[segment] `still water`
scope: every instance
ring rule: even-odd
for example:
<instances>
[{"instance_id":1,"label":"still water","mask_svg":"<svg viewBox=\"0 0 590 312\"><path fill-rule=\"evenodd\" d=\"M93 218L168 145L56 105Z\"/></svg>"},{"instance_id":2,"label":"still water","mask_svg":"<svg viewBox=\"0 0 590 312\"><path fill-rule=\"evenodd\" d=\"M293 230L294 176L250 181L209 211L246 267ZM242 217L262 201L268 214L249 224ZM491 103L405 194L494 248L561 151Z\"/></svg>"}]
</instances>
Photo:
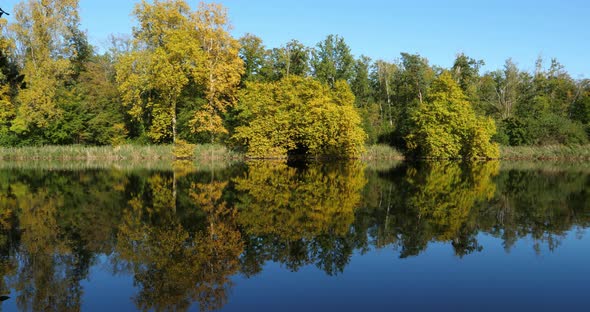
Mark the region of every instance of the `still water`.
<instances>
[{"instance_id":1,"label":"still water","mask_svg":"<svg viewBox=\"0 0 590 312\"><path fill-rule=\"evenodd\" d=\"M0 171L0 272L3 276L0 287L2 311L131 311L135 310L246 311L386 311L399 310L469 311L590 310L590 234L590 165L581 163L488 163L464 164L455 162L374 164L353 163L311 164L295 167L269 161L213 166L176 165L172 168L90 167L4 165Z\"/></svg>"}]
</instances>

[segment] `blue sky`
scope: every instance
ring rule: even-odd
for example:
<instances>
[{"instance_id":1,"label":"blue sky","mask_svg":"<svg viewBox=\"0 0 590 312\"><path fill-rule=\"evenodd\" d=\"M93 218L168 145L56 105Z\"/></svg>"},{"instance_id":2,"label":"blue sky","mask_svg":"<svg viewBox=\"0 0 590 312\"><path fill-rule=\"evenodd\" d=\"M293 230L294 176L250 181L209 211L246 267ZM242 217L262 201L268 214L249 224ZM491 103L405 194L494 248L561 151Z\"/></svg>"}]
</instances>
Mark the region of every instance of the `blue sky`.
<instances>
[{"instance_id":1,"label":"blue sky","mask_svg":"<svg viewBox=\"0 0 590 312\"><path fill-rule=\"evenodd\" d=\"M548 64L550 58L556 57L575 78L590 77L590 1L584 0L527 1L487 0L478 1L456 0L414 0L410 1L382 0L333 1L311 0L283 1L279 0L223 0L217 1L228 8L235 36L252 33L262 38L268 47L276 47L292 39L296 39L311 47L331 33L343 36L356 56L363 54L376 59L395 60L401 52L418 53L428 58L432 64L447 67L451 65L456 54L462 52L476 59L483 59L487 64L484 70L494 70L501 67L506 59L510 57L524 70L533 70L535 59L541 54ZM82 27L87 30L91 42L96 45L104 45L109 34L130 34L133 23L130 13L136 0L80 0ZM0 6L10 12L17 0L2 0ZM198 1L187 0L195 7Z\"/></svg>"}]
</instances>

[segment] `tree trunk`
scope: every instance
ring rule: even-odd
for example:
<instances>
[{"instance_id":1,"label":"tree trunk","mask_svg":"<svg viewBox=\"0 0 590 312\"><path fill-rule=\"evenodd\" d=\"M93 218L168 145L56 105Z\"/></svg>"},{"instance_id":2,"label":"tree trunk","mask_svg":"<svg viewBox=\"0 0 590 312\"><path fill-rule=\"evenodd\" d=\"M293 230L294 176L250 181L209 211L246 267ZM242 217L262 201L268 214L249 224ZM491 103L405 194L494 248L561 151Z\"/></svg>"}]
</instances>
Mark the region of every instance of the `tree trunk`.
<instances>
[{"instance_id":1,"label":"tree trunk","mask_svg":"<svg viewBox=\"0 0 590 312\"><path fill-rule=\"evenodd\" d=\"M177 134L176 125L177 121L176 114L176 103L175 103L171 106L173 107L172 118L172 124L173 140L173 144L176 144L176 140Z\"/></svg>"},{"instance_id":2,"label":"tree trunk","mask_svg":"<svg viewBox=\"0 0 590 312\"><path fill-rule=\"evenodd\" d=\"M392 116L392 107L390 94L389 81L388 79L385 80L386 88L387 101L389 112L389 121L391 127L393 125Z\"/></svg>"},{"instance_id":3,"label":"tree trunk","mask_svg":"<svg viewBox=\"0 0 590 312\"><path fill-rule=\"evenodd\" d=\"M176 170L173 169L173 203L172 208L174 212L174 214L176 214L177 208L177 179Z\"/></svg>"}]
</instances>

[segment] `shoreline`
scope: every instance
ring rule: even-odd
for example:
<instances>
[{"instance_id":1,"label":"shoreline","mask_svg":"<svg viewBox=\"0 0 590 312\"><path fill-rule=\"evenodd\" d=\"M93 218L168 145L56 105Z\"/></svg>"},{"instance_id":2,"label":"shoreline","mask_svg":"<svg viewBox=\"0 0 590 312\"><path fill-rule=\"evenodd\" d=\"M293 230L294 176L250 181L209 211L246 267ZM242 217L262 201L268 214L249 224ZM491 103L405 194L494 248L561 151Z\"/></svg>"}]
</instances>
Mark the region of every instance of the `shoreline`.
<instances>
[{"instance_id":1,"label":"shoreline","mask_svg":"<svg viewBox=\"0 0 590 312\"><path fill-rule=\"evenodd\" d=\"M0 161L107 161L111 162L124 161L172 161L176 160L172 153L173 145L138 145L102 146L67 145L62 146L0 147ZM590 145L571 146L559 145L552 145L548 146L500 146L500 158L492 160L511 161L562 161L590 160ZM223 145L217 144L196 145L194 155L190 160L199 161L245 161L250 159L243 154L232 150ZM397 150L386 145L373 145L367 147L366 152L358 159L367 162L386 160L403 161L407 159Z\"/></svg>"}]
</instances>

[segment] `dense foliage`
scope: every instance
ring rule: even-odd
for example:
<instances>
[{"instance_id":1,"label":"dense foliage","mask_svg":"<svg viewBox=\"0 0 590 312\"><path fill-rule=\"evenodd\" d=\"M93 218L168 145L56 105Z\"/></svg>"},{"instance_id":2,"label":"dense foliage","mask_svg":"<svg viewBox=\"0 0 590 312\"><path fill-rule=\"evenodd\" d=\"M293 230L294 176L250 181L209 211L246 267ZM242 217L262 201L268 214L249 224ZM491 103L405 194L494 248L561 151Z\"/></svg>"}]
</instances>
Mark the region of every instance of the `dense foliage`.
<instances>
[{"instance_id":1,"label":"dense foliage","mask_svg":"<svg viewBox=\"0 0 590 312\"><path fill-rule=\"evenodd\" d=\"M248 157L284 157L291 153L296 153L314 157L344 157L348 158L359 157L363 151L365 135L360 125L361 120L353 105L354 96L344 81L337 81L333 89L315 79L289 76L276 82L247 83L240 95L238 110L236 132L232 137L241 145L246 146Z\"/></svg>"},{"instance_id":2,"label":"dense foliage","mask_svg":"<svg viewBox=\"0 0 590 312\"><path fill-rule=\"evenodd\" d=\"M426 102L422 102L412 113L410 118L411 124L410 133L406 138L408 151L415 156L433 158L466 158L470 159L483 158L499 158L498 146L490 142L492 136L495 132L495 125L492 119L484 117L478 117L457 83L453 79L450 73L445 72L432 83L431 92Z\"/></svg>"},{"instance_id":3,"label":"dense foliage","mask_svg":"<svg viewBox=\"0 0 590 312\"><path fill-rule=\"evenodd\" d=\"M356 128L358 114L368 144L387 143L411 155L443 157L495 157L494 147L487 138L503 145L587 144L590 133L590 80L573 79L558 61L553 59L547 68L539 58L532 72L522 71L509 59L501 70L479 73L484 62L459 53L451 68L445 69L431 65L426 58L417 54L402 53L396 61L372 60L365 56L355 57L343 38L337 35L329 35L315 46L309 47L294 39L279 47L267 48L261 39L250 33L238 39L231 36L226 9L216 4L201 4L194 10L183 0L140 1L132 12L137 22L130 37L112 37L112 46L101 53L89 44L86 33L80 29L78 0L24 0L14 8L10 20L0 19L0 146L15 146L55 144L116 145L127 143L170 143L180 139L192 143L241 143L240 147L258 156L274 156L295 150L306 151L313 156L338 153L342 157L357 155L364 141ZM275 137L285 129L276 130L279 122L301 123L297 114L279 117L293 120L269 120L280 116L269 115L258 136L274 133L257 147L251 145L254 133L245 136L244 129L260 116L246 116L248 106L272 114L281 94L294 96L295 102L326 102L337 93L347 102L338 109L329 104L320 115L305 115L314 126L314 142L301 143L312 138ZM451 100L441 100L436 81L455 82L463 95ZM452 116L459 119L442 121L431 118L454 106L463 108L466 112ZM343 126L353 133L346 144L342 141L348 133L338 133L337 143L327 140ZM448 141L456 146L445 151L429 152L436 145L448 145ZM276 90L255 100L253 94L266 92L268 88ZM441 132L435 135L425 135L429 128ZM489 119L495 122L497 133ZM326 120L339 121L334 125ZM450 138L443 134L454 133Z\"/></svg>"}]
</instances>

